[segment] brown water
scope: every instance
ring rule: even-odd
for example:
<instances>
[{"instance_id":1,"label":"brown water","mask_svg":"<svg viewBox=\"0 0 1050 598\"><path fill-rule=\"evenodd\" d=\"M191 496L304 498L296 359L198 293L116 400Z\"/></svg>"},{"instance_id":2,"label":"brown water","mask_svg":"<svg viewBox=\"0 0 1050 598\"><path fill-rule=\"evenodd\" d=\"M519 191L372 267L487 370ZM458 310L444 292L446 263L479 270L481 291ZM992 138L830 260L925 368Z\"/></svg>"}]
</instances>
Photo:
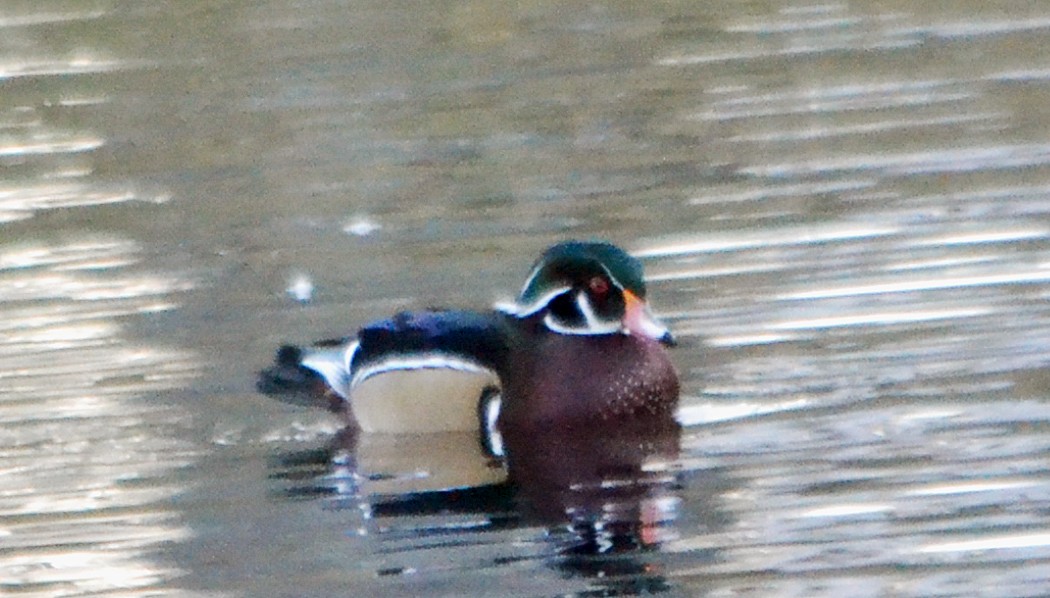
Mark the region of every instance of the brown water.
<instances>
[{"instance_id":1,"label":"brown water","mask_svg":"<svg viewBox=\"0 0 1050 598\"><path fill-rule=\"evenodd\" d=\"M146 2L5 0L0 15L0 591L20 596L151 595L309 596L386 595L1032 596L1050 593L1050 110L1050 4L769 2L551 3ZM645 258L654 304L684 342L674 353L684 384L682 437L638 458L634 478L597 488L507 490L468 437L345 438L328 415L256 395L253 377L278 343L338 334L397 309L438 304L482 306L515 291L535 255L555 238L610 237ZM560 465L587 462L555 447L537 455L537 472L561 475ZM586 526L563 512L573 500L610 513L607 525ZM314 287L305 304L285 292L299 277Z\"/></svg>"}]
</instances>

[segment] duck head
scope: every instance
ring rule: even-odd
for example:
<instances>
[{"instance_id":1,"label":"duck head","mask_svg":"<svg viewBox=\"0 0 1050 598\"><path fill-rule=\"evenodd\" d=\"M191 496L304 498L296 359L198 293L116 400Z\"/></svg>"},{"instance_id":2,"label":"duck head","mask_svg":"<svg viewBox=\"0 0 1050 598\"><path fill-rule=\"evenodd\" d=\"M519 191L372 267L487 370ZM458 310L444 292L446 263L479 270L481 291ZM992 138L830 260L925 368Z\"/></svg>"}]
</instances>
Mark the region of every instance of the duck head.
<instances>
[{"instance_id":1,"label":"duck head","mask_svg":"<svg viewBox=\"0 0 1050 598\"><path fill-rule=\"evenodd\" d=\"M519 318L541 318L542 324L552 332L565 335L597 335L626 334L655 340L672 346L674 339L668 328L653 315L646 300L646 291L641 262L611 243L599 241L566 241L550 247L536 262L515 302L498 306L501 311Z\"/></svg>"}]
</instances>

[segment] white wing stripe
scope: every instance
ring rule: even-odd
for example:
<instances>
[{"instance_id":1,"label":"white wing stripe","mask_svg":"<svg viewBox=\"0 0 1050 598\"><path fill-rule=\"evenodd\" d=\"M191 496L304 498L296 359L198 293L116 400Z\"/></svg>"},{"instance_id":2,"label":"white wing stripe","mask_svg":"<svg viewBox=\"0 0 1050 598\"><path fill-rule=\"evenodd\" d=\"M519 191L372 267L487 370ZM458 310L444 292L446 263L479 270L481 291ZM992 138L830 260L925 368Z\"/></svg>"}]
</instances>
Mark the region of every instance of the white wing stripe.
<instances>
[{"instance_id":1,"label":"white wing stripe","mask_svg":"<svg viewBox=\"0 0 1050 598\"><path fill-rule=\"evenodd\" d=\"M493 370L476 362L453 355L444 353L425 353L414 355L396 355L365 366L355 373L350 383L350 387L357 386L369 378L381 374L394 371L419 370L424 369L449 369L475 373L496 375Z\"/></svg>"}]
</instances>

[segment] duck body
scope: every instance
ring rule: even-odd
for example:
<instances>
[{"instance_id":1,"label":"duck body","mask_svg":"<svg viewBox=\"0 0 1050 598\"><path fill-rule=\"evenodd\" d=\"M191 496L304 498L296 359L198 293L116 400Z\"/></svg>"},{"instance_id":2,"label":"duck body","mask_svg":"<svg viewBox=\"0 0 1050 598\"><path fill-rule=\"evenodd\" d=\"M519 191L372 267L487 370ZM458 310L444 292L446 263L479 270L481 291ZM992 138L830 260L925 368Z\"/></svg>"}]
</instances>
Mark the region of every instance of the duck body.
<instances>
[{"instance_id":1,"label":"duck body","mask_svg":"<svg viewBox=\"0 0 1050 598\"><path fill-rule=\"evenodd\" d=\"M669 331L648 311L640 263L610 243L570 241L551 246L537 261L517 299L490 312L435 310L401 313L361 328L355 336L306 348L281 347L276 364L261 373L258 388L272 395L299 388L323 389L327 405L367 432L429 432L478 429L486 446L498 444L499 430L526 430L554 426L572 426L645 417L670 417L678 403L679 379L665 347L672 343Z\"/></svg>"}]
</instances>

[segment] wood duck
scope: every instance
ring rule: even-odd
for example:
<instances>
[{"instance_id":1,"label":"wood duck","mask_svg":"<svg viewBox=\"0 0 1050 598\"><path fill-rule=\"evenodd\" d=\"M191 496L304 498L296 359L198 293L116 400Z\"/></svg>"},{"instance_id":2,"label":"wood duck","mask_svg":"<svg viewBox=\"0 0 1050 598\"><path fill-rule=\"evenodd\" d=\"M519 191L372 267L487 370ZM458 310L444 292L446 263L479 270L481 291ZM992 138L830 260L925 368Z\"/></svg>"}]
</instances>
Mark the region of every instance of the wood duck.
<instances>
[{"instance_id":1,"label":"wood duck","mask_svg":"<svg viewBox=\"0 0 1050 598\"><path fill-rule=\"evenodd\" d=\"M672 416L678 400L679 380L665 347L673 344L672 334L649 310L641 263L613 244L597 241L565 241L552 246L539 257L515 301L498 305L490 312L443 310L404 312L363 327L355 337L321 343L308 348L281 347L275 365L260 374L259 389L271 395L312 387L325 388L330 407L367 432L430 432L456 430L481 430L484 445L493 453L500 453L498 429L522 432L554 426L586 426L603 421Z\"/></svg>"}]
</instances>

